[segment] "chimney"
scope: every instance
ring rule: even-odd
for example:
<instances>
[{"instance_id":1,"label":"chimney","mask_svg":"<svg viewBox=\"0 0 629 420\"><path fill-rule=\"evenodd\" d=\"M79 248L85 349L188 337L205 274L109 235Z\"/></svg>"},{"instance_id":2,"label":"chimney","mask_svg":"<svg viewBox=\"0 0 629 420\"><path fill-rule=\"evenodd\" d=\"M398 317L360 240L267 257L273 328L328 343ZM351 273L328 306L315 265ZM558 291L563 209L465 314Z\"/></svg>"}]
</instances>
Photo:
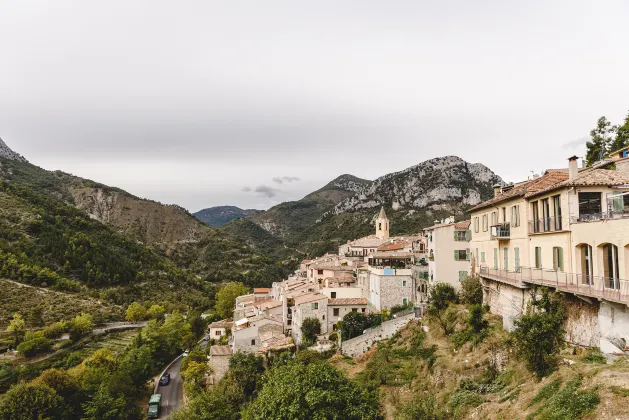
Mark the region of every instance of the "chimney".
<instances>
[{"instance_id":1,"label":"chimney","mask_svg":"<svg viewBox=\"0 0 629 420\"><path fill-rule=\"evenodd\" d=\"M501 190L501 185L499 184L495 184L494 186L493 184L494 196L494 197L498 196L500 194Z\"/></svg>"},{"instance_id":2,"label":"chimney","mask_svg":"<svg viewBox=\"0 0 629 420\"><path fill-rule=\"evenodd\" d=\"M569 161L569 180L571 180L575 179L578 175L578 158L577 156L573 156L568 159Z\"/></svg>"}]
</instances>

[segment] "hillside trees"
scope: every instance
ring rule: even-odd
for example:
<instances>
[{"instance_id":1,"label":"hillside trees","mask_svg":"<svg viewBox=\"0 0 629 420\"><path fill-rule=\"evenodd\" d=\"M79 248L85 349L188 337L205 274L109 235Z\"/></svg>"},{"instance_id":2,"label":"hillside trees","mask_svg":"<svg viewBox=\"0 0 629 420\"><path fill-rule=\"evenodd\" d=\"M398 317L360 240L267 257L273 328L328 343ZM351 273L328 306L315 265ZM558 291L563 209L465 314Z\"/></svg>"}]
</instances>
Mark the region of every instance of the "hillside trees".
<instances>
[{"instance_id":1,"label":"hillside trees","mask_svg":"<svg viewBox=\"0 0 629 420\"><path fill-rule=\"evenodd\" d=\"M215 311L223 318L230 318L233 314L236 298L241 295L245 295L249 293L249 289L240 282L230 282L220 288L216 295Z\"/></svg>"},{"instance_id":2,"label":"hillside trees","mask_svg":"<svg viewBox=\"0 0 629 420\"><path fill-rule=\"evenodd\" d=\"M7 331L12 333L14 340L14 344L17 346L23 338L25 327L25 322L23 318L19 313L15 313L7 328Z\"/></svg>"},{"instance_id":3,"label":"hillside trees","mask_svg":"<svg viewBox=\"0 0 629 420\"><path fill-rule=\"evenodd\" d=\"M605 157L610 153L625 147L629 146L629 113L625 119L622 125L614 125L603 116L598 119L596 127L590 131L590 139L586 144L586 165L590 166L595 162Z\"/></svg>"}]
</instances>

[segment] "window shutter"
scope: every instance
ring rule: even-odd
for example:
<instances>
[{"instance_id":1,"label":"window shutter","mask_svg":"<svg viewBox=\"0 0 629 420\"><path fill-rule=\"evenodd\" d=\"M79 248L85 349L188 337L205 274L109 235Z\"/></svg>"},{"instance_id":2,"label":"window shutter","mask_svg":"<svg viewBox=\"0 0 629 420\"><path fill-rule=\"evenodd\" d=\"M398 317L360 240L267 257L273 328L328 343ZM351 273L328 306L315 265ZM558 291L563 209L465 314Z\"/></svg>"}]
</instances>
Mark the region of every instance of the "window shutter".
<instances>
[{"instance_id":1,"label":"window shutter","mask_svg":"<svg viewBox=\"0 0 629 420\"><path fill-rule=\"evenodd\" d=\"M456 249L454 252L454 260L457 261L458 261L458 252Z\"/></svg>"},{"instance_id":2,"label":"window shutter","mask_svg":"<svg viewBox=\"0 0 629 420\"><path fill-rule=\"evenodd\" d=\"M467 241L470 241L471 239L471 232L472 231L468 230L465 235Z\"/></svg>"},{"instance_id":3,"label":"window shutter","mask_svg":"<svg viewBox=\"0 0 629 420\"><path fill-rule=\"evenodd\" d=\"M559 247L558 250L558 267L560 271L564 271L563 260L563 248Z\"/></svg>"},{"instance_id":4,"label":"window shutter","mask_svg":"<svg viewBox=\"0 0 629 420\"><path fill-rule=\"evenodd\" d=\"M470 261L470 251L468 248L466 251L466 261Z\"/></svg>"},{"instance_id":5,"label":"window shutter","mask_svg":"<svg viewBox=\"0 0 629 420\"><path fill-rule=\"evenodd\" d=\"M454 241L458 241L458 231L455 230L454 233Z\"/></svg>"}]
</instances>

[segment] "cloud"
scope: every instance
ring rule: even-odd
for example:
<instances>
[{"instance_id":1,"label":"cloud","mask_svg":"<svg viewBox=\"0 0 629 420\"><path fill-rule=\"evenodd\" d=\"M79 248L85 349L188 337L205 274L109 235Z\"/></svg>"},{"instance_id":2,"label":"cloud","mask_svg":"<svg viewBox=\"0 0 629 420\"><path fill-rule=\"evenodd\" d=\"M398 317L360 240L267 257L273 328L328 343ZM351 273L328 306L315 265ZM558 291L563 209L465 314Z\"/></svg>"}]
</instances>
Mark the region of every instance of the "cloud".
<instances>
[{"instance_id":1,"label":"cloud","mask_svg":"<svg viewBox=\"0 0 629 420\"><path fill-rule=\"evenodd\" d=\"M562 145L562 148L567 149L575 149L581 146L585 145L586 142L590 140L590 139L591 138L584 136L571 141L567 142Z\"/></svg>"},{"instance_id":2,"label":"cloud","mask_svg":"<svg viewBox=\"0 0 629 420\"><path fill-rule=\"evenodd\" d=\"M271 180L274 182L278 184L282 184L285 182L289 183L296 182L300 181L300 178L292 176L285 176L281 177L275 177Z\"/></svg>"},{"instance_id":3,"label":"cloud","mask_svg":"<svg viewBox=\"0 0 629 420\"><path fill-rule=\"evenodd\" d=\"M276 196L279 191L279 190L276 189L265 185L258 185L253 191L261 196L264 196L270 198Z\"/></svg>"},{"instance_id":4,"label":"cloud","mask_svg":"<svg viewBox=\"0 0 629 420\"><path fill-rule=\"evenodd\" d=\"M242 188L242 191L245 192L251 192L252 190L252 188L247 186L246 186Z\"/></svg>"}]
</instances>

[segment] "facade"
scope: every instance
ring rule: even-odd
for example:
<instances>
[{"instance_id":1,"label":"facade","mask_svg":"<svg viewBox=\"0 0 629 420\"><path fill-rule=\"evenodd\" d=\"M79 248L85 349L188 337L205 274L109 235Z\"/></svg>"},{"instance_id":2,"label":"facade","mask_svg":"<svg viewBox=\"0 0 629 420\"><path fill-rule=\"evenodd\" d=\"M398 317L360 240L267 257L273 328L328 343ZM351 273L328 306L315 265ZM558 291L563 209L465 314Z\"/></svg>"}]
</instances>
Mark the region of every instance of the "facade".
<instances>
[{"instance_id":1,"label":"facade","mask_svg":"<svg viewBox=\"0 0 629 420\"><path fill-rule=\"evenodd\" d=\"M208 379L209 385L216 385L225 376L229 369L229 361L232 355L232 348L229 346L211 346L210 350L209 363L212 372Z\"/></svg>"},{"instance_id":2,"label":"facade","mask_svg":"<svg viewBox=\"0 0 629 420\"><path fill-rule=\"evenodd\" d=\"M336 331L338 322L342 320L345 315L350 312L360 312L364 314L368 314L371 313L369 306L369 301L365 298L341 298L337 299L328 299L328 312L327 314L328 330L330 332Z\"/></svg>"},{"instance_id":3,"label":"facade","mask_svg":"<svg viewBox=\"0 0 629 420\"><path fill-rule=\"evenodd\" d=\"M308 318L314 318L319 319L321 326L321 334L323 335L328 333L328 324L326 319L328 303L328 297L322 294L309 294L294 298L293 317L293 321L292 336L296 344L301 344L303 340L301 329L304 320Z\"/></svg>"},{"instance_id":4,"label":"facade","mask_svg":"<svg viewBox=\"0 0 629 420\"><path fill-rule=\"evenodd\" d=\"M460 282L468 276L471 272L471 257L470 242L471 236L470 229L470 221L454 222L454 216L442 221L429 228L425 229L428 239L428 276L429 284L433 285L437 283L447 283L452 285L456 290L460 289Z\"/></svg>"},{"instance_id":5,"label":"facade","mask_svg":"<svg viewBox=\"0 0 629 420\"><path fill-rule=\"evenodd\" d=\"M257 316L250 318L234 322L234 328L232 331L232 349L234 353L239 351L249 353L257 353L258 350L261 344L260 333L260 328L263 331L270 327L264 327L270 324L272 324L283 330L283 325L281 319L269 316Z\"/></svg>"},{"instance_id":6,"label":"facade","mask_svg":"<svg viewBox=\"0 0 629 420\"><path fill-rule=\"evenodd\" d=\"M369 259L368 277L369 281L369 295L368 299L377 311L385 309L388 310L394 306L405 305L414 301L415 294L415 290L411 267L414 258L412 253L390 253L385 252L372 254Z\"/></svg>"},{"instance_id":7,"label":"facade","mask_svg":"<svg viewBox=\"0 0 629 420\"><path fill-rule=\"evenodd\" d=\"M604 168L601 164L591 168L577 168L577 158L572 157L567 170L549 170L543 176L512 186L503 187L494 198L472 209L472 240L470 244L475 256L475 265L485 285L485 300L493 311L509 319L516 318L525 310L530 298L530 287L543 285L590 304L596 316L584 329L582 320L570 324L576 327L568 329L569 338L580 344L589 345L594 342L618 337L629 341L629 316L625 316L629 302L629 199L629 174ZM628 160L624 157L615 167ZM487 218L496 223L486 224Z\"/></svg>"},{"instance_id":8,"label":"facade","mask_svg":"<svg viewBox=\"0 0 629 420\"><path fill-rule=\"evenodd\" d=\"M232 320L225 320L217 321L212 323L208 325L209 338L215 340L220 340L224 336L228 335L228 331L232 330L233 324Z\"/></svg>"}]
</instances>

